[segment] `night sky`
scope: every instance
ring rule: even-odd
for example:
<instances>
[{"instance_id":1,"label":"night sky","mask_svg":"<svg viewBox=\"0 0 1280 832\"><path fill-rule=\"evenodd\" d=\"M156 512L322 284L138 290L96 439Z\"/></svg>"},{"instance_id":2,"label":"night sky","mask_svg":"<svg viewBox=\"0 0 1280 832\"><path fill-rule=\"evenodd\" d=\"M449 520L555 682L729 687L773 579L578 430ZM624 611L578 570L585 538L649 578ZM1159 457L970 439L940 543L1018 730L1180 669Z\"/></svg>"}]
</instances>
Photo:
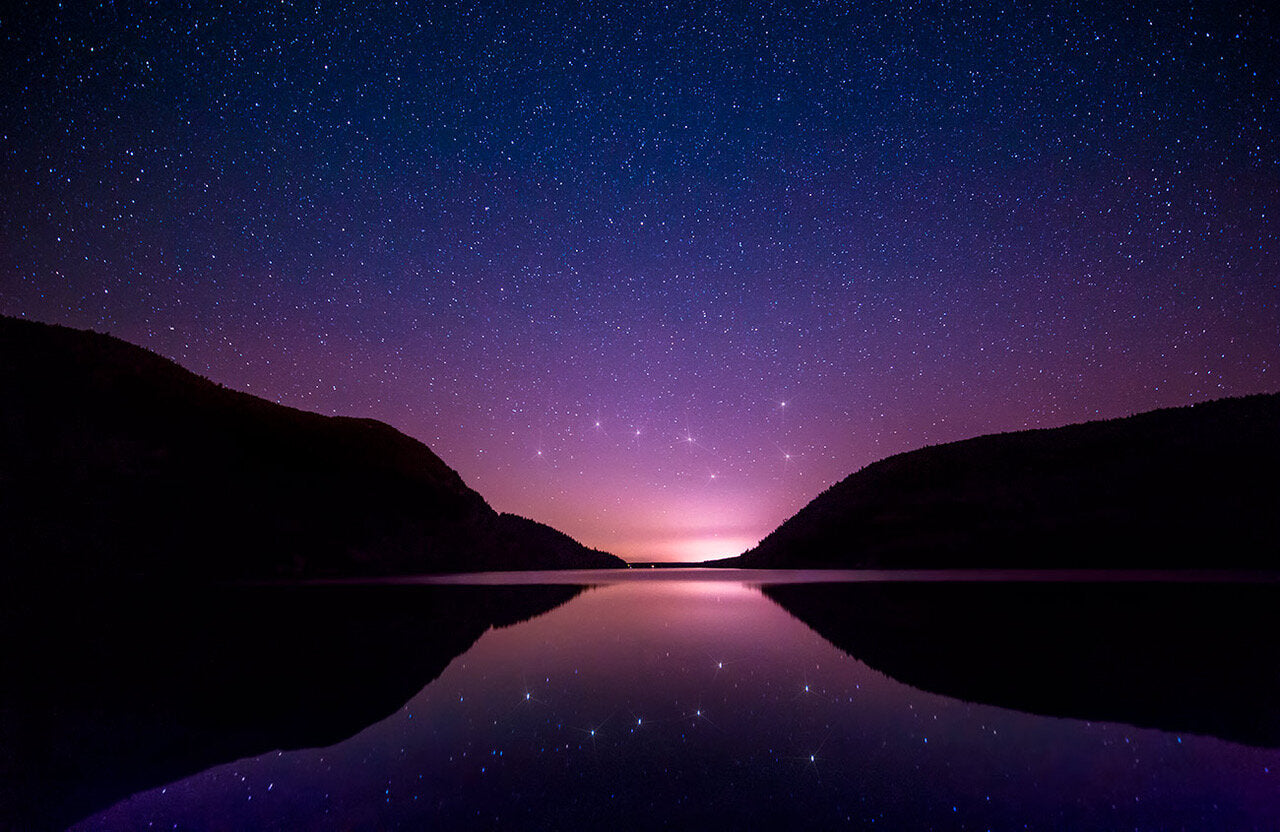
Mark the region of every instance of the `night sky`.
<instances>
[{"instance_id":1,"label":"night sky","mask_svg":"<svg viewBox=\"0 0 1280 832\"><path fill-rule=\"evenodd\" d=\"M1280 388L1280 36L1260 4L1018 3L697 4L285 3L37 3L0 12L0 312L111 333L159 352L216 381L300 408L381 419L430 445L497 509L528 515L630 559L692 559L740 553L834 481L887 454L988 432L1046 426Z\"/></svg>"}]
</instances>

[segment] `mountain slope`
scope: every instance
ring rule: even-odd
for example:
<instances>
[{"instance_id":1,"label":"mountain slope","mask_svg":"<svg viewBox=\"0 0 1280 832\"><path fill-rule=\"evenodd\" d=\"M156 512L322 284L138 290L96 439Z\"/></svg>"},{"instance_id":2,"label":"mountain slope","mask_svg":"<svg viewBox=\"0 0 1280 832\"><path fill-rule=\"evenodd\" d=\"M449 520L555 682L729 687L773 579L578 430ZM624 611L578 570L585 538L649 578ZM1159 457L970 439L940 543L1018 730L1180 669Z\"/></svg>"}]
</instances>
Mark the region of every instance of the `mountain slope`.
<instances>
[{"instance_id":1,"label":"mountain slope","mask_svg":"<svg viewBox=\"0 0 1280 832\"><path fill-rule=\"evenodd\" d=\"M756 567L1276 567L1280 544L1280 393L1225 400L1066 427L986 436L896 455L864 468L828 489L748 552L717 565Z\"/></svg>"},{"instance_id":2,"label":"mountain slope","mask_svg":"<svg viewBox=\"0 0 1280 832\"><path fill-rule=\"evenodd\" d=\"M520 536L427 447L376 420L324 416L283 406L212 383L155 354L109 336L0 317L0 548L10 575L208 578L341 576L494 569L622 566L622 561L555 535Z\"/></svg>"}]
</instances>

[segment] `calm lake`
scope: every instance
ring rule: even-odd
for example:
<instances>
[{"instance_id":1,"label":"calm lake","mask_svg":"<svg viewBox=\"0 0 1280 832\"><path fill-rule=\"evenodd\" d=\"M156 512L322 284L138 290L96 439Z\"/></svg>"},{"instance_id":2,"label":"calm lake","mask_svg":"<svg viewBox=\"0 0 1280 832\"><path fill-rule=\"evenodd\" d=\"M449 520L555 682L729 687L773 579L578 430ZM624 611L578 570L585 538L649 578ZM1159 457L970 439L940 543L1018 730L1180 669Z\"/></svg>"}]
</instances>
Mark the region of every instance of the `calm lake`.
<instances>
[{"instance_id":1,"label":"calm lake","mask_svg":"<svg viewBox=\"0 0 1280 832\"><path fill-rule=\"evenodd\" d=\"M182 598L76 599L6 620L9 685L4 706L5 792L11 828L239 830L681 828L1098 829L1278 829L1280 821L1280 585L1272 581L1206 575L1193 582L1150 573L1103 581L1087 574L978 576L773 573L718 570L631 570L623 572L549 573L377 584L239 588Z\"/></svg>"}]
</instances>

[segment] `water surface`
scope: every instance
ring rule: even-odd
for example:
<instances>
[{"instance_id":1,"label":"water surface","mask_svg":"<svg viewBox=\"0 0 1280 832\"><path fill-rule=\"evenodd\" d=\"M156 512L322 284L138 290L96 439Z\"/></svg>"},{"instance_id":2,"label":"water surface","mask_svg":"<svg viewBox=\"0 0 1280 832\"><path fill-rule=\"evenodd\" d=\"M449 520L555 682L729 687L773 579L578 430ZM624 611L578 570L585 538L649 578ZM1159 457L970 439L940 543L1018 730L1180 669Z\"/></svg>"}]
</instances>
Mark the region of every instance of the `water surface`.
<instances>
[{"instance_id":1,"label":"water surface","mask_svg":"<svg viewBox=\"0 0 1280 832\"><path fill-rule=\"evenodd\" d=\"M342 666L340 682L312 675L313 690L291 690L303 710L331 684L346 690L385 685L374 665L436 655L420 690L341 742L232 760L130 796L74 826L75 830L169 829L670 828L818 827L981 829L1275 829L1280 817L1280 732L1275 729L1277 584L1265 581L1091 581L1078 574L1051 581L946 582L923 574L905 582L781 576L631 570L582 591L554 590L498 586L434 582L429 587L360 587L365 605L332 605L354 589L322 587L289 590L324 592L335 631L354 627L389 644L372 664ZM471 616L479 632L458 639L445 619L382 631L375 627L378 594L392 589L402 605L446 606L455 620L477 607L502 609L523 597L524 613L502 620ZM518 582L585 580L558 574L517 578ZM306 743L305 731L274 743L277 748ZM269 639L269 615L254 624Z\"/></svg>"}]
</instances>

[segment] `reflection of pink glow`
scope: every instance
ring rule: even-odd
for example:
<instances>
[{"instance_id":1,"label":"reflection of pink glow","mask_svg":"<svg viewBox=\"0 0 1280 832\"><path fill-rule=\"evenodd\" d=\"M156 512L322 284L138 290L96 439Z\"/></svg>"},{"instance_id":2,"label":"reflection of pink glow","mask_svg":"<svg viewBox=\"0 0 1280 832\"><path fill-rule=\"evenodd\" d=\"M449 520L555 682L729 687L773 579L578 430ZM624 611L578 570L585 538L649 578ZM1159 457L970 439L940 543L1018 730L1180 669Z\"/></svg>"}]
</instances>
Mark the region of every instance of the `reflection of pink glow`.
<instances>
[{"instance_id":1,"label":"reflection of pink glow","mask_svg":"<svg viewBox=\"0 0 1280 832\"><path fill-rule=\"evenodd\" d=\"M541 639L551 639L550 644L579 646L563 648L570 653L580 649L581 634L601 632L601 622L609 621L623 643L644 644L645 654L654 657L680 645L713 643L717 647L705 656L706 670L714 670L712 663L751 652L747 645L769 645L768 649L786 652L784 632L800 640L806 632L782 608L765 598L758 588L735 580L674 580L652 579L595 587L568 604L536 619L538 627L517 626L497 640L504 644L503 663L513 667L523 666L529 656L539 652ZM612 669L609 673L624 675L636 662L636 653L615 647L606 662Z\"/></svg>"},{"instance_id":2,"label":"reflection of pink glow","mask_svg":"<svg viewBox=\"0 0 1280 832\"><path fill-rule=\"evenodd\" d=\"M684 596L693 595L715 600L728 601L736 601L744 598L759 599L762 593L758 587L736 582L708 580L680 580L661 583L662 589L666 593Z\"/></svg>"}]
</instances>

